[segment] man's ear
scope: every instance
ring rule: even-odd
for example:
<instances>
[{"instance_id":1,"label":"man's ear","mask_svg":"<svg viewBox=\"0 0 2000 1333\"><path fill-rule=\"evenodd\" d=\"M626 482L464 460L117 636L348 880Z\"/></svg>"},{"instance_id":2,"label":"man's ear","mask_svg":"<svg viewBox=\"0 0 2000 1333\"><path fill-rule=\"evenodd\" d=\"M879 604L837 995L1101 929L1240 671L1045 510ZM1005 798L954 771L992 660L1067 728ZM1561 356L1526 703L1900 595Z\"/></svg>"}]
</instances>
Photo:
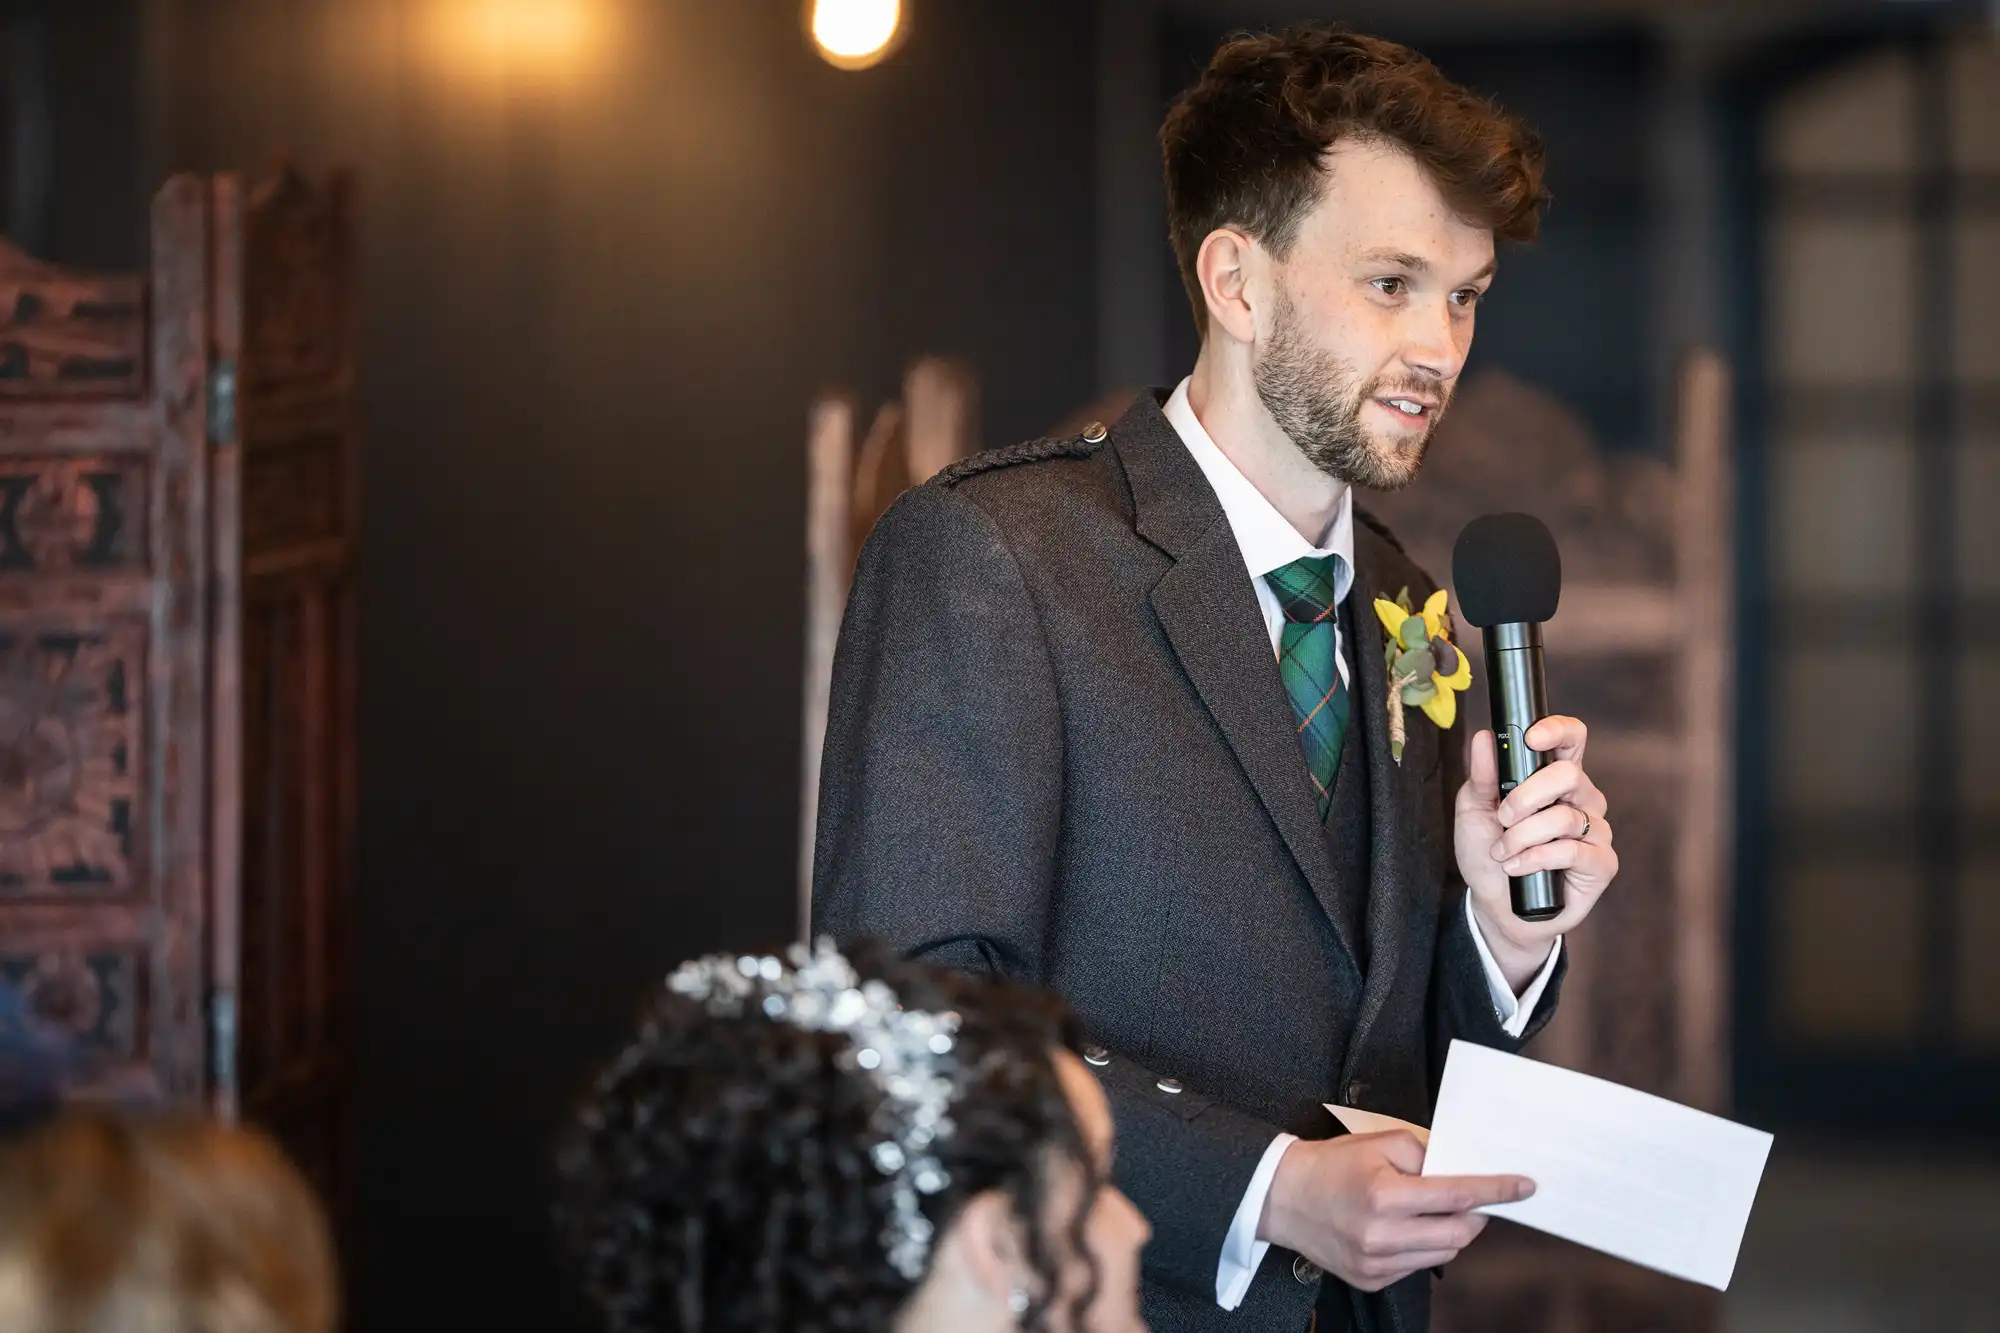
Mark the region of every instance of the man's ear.
<instances>
[{"instance_id":1,"label":"man's ear","mask_svg":"<svg viewBox=\"0 0 2000 1333\"><path fill-rule=\"evenodd\" d=\"M1252 277L1265 263L1261 247L1245 233L1229 228L1220 228L1208 234L1198 252L1194 270L1207 307L1210 333L1220 330L1239 343L1252 343L1256 336L1256 319L1251 292Z\"/></svg>"},{"instance_id":2,"label":"man's ear","mask_svg":"<svg viewBox=\"0 0 2000 1333\"><path fill-rule=\"evenodd\" d=\"M988 1308L1004 1309L1011 1292L1026 1287L1031 1279L1022 1224L1010 1199L999 1190L987 1190L966 1202L952 1228L954 1256L966 1279L977 1285L993 1304Z\"/></svg>"}]
</instances>

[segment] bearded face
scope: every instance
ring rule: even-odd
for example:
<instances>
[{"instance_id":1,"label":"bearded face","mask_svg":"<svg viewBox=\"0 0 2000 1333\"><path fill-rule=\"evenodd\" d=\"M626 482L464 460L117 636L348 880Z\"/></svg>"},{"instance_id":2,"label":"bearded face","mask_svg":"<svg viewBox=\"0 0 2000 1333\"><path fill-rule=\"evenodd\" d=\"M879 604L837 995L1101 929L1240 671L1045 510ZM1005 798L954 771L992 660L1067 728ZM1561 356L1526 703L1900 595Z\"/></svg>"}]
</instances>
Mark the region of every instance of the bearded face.
<instances>
[{"instance_id":1,"label":"bearded face","mask_svg":"<svg viewBox=\"0 0 2000 1333\"><path fill-rule=\"evenodd\" d=\"M1418 473L1437 423L1450 399L1452 384L1418 377L1377 375L1365 381L1342 356L1319 345L1307 329L1283 283L1279 284L1273 328L1253 368L1254 385L1268 413L1306 458L1327 475L1352 485L1392 491L1410 483Z\"/></svg>"}]
</instances>

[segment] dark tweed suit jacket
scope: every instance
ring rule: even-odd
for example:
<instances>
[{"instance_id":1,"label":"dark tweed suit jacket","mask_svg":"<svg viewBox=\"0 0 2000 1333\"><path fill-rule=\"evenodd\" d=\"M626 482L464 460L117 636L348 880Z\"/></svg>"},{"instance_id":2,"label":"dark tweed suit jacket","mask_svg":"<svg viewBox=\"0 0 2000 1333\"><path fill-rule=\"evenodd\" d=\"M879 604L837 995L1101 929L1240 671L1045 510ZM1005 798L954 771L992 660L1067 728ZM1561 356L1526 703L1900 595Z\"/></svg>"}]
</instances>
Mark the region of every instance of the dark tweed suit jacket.
<instances>
[{"instance_id":1,"label":"dark tweed suit jacket","mask_svg":"<svg viewBox=\"0 0 2000 1333\"><path fill-rule=\"evenodd\" d=\"M1307 1328L1323 1279L1274 1247L1237 1313L1215 1305L1215 1278L1225 1234L1260 1158L1279 1129L1317 1138L1340 1132L1320 1104L1334 1100L1426 1123L1451 1037L1515 1049L1497 1022L1466 919L1452 851L1451 803L1462 777L1463 727L1444 734L1413 709L1402 764L1389 757L1382 631L1369 603L1406 585L1419 603L1435 586L1373 519L1359 519L1347 647L1355 692L1348 741L1366 775L1352 813L1369 842L1364 855L1335 856L1322 826L1254 590L1218 498L1162 413L1160 394L1143 395L1104 437L1040 441L972 458L902 497L878 525L861 556L838 648L824 758L815 883L816 927L842 938L872 934L929 959L1044 983L1065 996L1112 1058L1100 1071L1118 1123L1118 1180L1156 1227L1145 1261L1144 1313L1157 1333ZM1346 1293L1357 1328L1407 1333L1427 1327L1430 1276L1417 1275L1375 1298ZM1546 1021L1559 986L1550 985L1529 1030Z\"/></svg>"}]
</instances>

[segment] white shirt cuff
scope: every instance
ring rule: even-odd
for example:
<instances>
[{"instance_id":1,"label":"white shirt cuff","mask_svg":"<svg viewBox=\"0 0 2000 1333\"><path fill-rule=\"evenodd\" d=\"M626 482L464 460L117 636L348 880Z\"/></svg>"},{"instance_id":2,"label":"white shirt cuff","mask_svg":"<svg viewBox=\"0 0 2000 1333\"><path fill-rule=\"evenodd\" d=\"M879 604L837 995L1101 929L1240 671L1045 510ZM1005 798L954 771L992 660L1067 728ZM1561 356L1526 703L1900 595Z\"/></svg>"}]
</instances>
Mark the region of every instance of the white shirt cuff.
<instances>
[{"instance_id":1,"label":"white shirt cuff","mask_svg":"<svg viewBox=\"0 0 2000 1333\"><path fill-rule=\"evenodd\" d=\"M1270 1144L1251 1179L1224 1241L1216 1279L1216 1301L1224 1311L1234 1311L1242 1302L1270 1245L1270 1241L1257 1238L1258 1226L1281 1159L1290 1145L1298 1141L1297 1136L1282 1132Z\"/></svg>"},{"instance_id":2,"label":"white shirt cuff","mask_svg":"<svg viewBox=\"0 0 2000 1333\"><path fill-rule=\"evenodd\" d=\"M1485 972L1496 1017L1509 1037L1520 1037L1534 1012L1557 964L1562 948L1562 936L1557 938L1544 965L1523 992L1517 998L1493 955L1473 912L1471 894L1467 893L1465 900L1468 925Z\"/></svg>"}]
</instances>

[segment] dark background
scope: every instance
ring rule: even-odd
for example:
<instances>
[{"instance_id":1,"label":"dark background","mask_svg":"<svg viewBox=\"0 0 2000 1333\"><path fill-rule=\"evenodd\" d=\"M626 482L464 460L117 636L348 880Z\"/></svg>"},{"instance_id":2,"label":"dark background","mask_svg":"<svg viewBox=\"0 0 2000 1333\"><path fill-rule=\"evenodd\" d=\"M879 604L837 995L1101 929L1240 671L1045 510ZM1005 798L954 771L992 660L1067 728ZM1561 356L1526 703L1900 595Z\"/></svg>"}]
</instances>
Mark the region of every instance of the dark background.
<instances>
[{"instance_id":1,"label":"dark background","mask_svg":"<svg viewBox=\"0 0 2000 1333\"><path fill-rule=\"evenodd\" d=\"M509 69L453 68L404 3L203 3L150 14L166 122L153 149L173 168L257 167L279 151L359 169L366 221L361 954L363 1008L357 1297L371 1327L540 1328L553 1319L543 1169L553 1125L588 1063L608 1050L645 984L694 951L773 945L792 933L802 636L803 416L813 390L837 382L879 398L915 348L940 347L974 358L987 374L986 429L995 440L1034 433L1089 395L1091 171L1088 7L1061 2L931 6L905 58L859 80L818 60L789 5L624 5L616 54L586 87Z\"/></svg>"},{"instance_id":2,"label":"dark background","mask_svg":"<svg viewBox=\"0 0 2000 1333\"><path fill-rule=\"evenodd\" d=\"M1106 390L1178 378L1195 346L1162 236L1152 130L1225 29L1310 8L1207 0L933 0L916 6L907 44L877 70L844 74L814 56L790 0L604 0L616 37L580 72L501 64L441 45L429 0L13 0L7 19L6 231L47 258L97 267L138 268L147 196L169 170L257 169L285 151L309 168L357 168L364 221L364 466L359 1229L350 1259L361 1325L371 1329L552 1329L567 1319L546 1236L546 1149L562 1107L649 981L692 952L774 944L794 931L805 411L815 390L839 385L872 405L920 352L964 356L979 369L989 444L1035 435ZM1538 251L1508 257L1475 356L1560 394L1615 448L1661 448L1672 355L1689 340L1742 340L1722 234L1747 223L1709 195L1730 152L1723 73L1794 32L1940 21L1965 5L1549 3L1494 7L1423 3L1348 6L1357 24L1419 42L1443 67L1529 116L1550 140L1555 205Z\"/></svg>"},{"instance_id":3,"label":"dark background","mask_svg":"<svg viewBox=\"0 0 2000 1333\"><path fill-rule=\"evenodd\" d=\"M106 50L143 61L142 147L160 171L258 168L279 152L359 170L365 233L361 982L363 1003L357 1301L372 1328L547 1328L555 1317L543 1173L553 1126L590 1062L608 1050L645 985L694 951L774 945L793 931L801 644L804 416L812 392L834 383L880 398L916 350L938 347L974 359L986 377L985 431L995 441L1037 433L1092 392L1092 163L1090 7L1060 1L930 6L902 58L861 79L819 61L790 6L751 2L616 6L616 46L581 83L440 52L421 8L398 0L203 0L130 10L142 36ZM123 179L111 209L129 221L138 202Z\"/></svg>"}]
</instances>

